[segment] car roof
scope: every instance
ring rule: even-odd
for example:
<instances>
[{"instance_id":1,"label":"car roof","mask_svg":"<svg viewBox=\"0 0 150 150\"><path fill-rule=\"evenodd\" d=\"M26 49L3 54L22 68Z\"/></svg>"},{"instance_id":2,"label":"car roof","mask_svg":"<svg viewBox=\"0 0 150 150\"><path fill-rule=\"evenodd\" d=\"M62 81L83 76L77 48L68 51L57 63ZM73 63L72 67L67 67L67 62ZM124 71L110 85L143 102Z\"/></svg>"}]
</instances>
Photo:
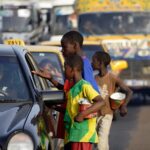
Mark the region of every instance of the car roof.
<instances>
[{"instance_id":1,"label":"car roof","mask_svg":"<svg viewBox=\"0 0 150 150\"><path fill-rule=\"evenodd\" d=\"M24 49L22 47L14 45L13 46L11 45L0 44L0 55L3 56L16 56L16 53L22 53Z\"/></svg>"},{"instance_id":2,"label":"car roof","mask_svg":"<svg viewBox=\"0 0 150 150\"><path fill-rule=\"evenodd\" d=\"M40 52L54 53L58 55L61 61L62 65L64 64L64 60L63 56L61 52L61 47L55 46L49 46L35 45L25 45L24 48L31 52L31 53L36 52L42 53Z\"/></svg>"},{"instance_id":3,"label":"car roof","mask_svg":"<svg viewBox=\"0 0 150 150\"><path fill-rule=\"evenodd\" d=\"M38 43L41 45L46 45L44 46L48 45L51 46L52 45L56 45L61 46L61 42L59 41L45 41ZM93 41L89 40L88 42L88 40L84 40L83 45L100 45L101 44L100 41Z\"/></svg>"},{"instance_id":4,"label":"car roof","mask_svg":"<svg viewBox=\"0 0 150 150\"><path fill-rule=\"evenodd\" d=\"M93 41L89 40L88 42L88 40L84 40L83 45L100 45L100 42L98 41Z\"/></svg>"},{"instance_id":5,"label":"car roof","mask_svg":"<svg viewBox=\"0 0 150 150\"><path fill-rule=\"evenodd\" d=\"M31 52L53 52L57 53L61 52L61 47L55 46L50 46L36 45L25 45L24 47Z\"/></svg>"},{"instance_id":6,"label":"car roof","mask_svg":"<svg viewBox=\"0 0 150 150\"><path fill-rule=\"evenodd\" d=\"M41 45L49 46L56 45L61 46L61 45L60 41L45 41L38 43Z\"/></svg>"}]
</instances>

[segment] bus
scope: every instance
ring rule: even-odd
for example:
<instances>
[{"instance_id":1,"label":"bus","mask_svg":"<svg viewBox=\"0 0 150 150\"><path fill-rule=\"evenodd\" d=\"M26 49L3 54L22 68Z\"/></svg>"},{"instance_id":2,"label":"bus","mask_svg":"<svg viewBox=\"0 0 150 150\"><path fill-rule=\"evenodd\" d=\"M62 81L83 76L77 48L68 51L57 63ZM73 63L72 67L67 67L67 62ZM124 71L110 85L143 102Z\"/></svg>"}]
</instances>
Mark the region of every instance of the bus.
<instances>
[{"instance_id":1,"label":"bus","mask_svg":"<svg viewBox=\"0 0 150 150\"><path fill-rule=\"evenodd\" d=\"M56 0L52 2L52 5L53 9L52 7L51 20L51 36L50 40L57 41L55 40L60 40L63 34L68 31L72 29L76 29L77 27L77 15L75 10L75 6L76 0Z\"/></svg>"},{"instance_id":2,"label":"bus","mask_svg":"<svg viewBox=\"0 0 150 150\"><path fill-rule=\"evenodd\" d=\"M150 99L150 95L148 91L150 88L150 72L149 68L150 60L150 17L150 1L146 0L86 0L77 0L76 10L78 11L78 29L83 35L85 40L98 41L102 44L105 49L111 56L114 59L124 60L128 62L128 69L123 70L120 74L120 77L133 89L134 93L134 97L143 101Z\"/></svg>"}]
</instances>

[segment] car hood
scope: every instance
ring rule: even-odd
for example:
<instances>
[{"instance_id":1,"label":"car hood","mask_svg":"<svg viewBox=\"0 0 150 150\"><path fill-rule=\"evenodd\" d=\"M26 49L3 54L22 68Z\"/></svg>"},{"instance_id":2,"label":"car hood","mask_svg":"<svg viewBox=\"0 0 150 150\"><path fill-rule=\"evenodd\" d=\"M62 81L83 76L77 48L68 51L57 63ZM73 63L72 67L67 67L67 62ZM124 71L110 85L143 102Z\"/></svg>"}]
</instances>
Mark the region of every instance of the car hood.
<instances>
[{"instance_id":1,"label":"car hood","mask_svg":"<svg viewBox=\"0 0 150 150\"><path fill-rule=\"evenodd\" d=\"M13 132L17 130L19 130L23 129L26 119L27 118L31 108L32 104L30 103L0 103L0 138L4 136L8 135Z\"/></svg>"}]
</instances>

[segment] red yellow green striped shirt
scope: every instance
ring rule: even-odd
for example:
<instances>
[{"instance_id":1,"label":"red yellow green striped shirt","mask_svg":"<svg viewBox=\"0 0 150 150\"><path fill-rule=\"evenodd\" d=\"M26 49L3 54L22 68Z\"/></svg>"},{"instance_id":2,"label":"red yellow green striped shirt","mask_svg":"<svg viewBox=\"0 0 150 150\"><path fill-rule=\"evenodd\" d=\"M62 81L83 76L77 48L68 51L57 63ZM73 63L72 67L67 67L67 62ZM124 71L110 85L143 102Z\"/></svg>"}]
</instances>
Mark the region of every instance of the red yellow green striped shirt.
<instances>
[{"instance_id":1,"label":"red yellow green striped shirt","mask_svg":"<svg viewBox=\"0 0 150 150\"><path fill-rule=\"evenodd\" d=\"M79 123L74 121L74 117L78 114L79 102L80 100L84 98L88 99L91 103L93 103L92 101L95 97L99 95L97 91L95 91L91 85L86 81L82 79L73 86L70 90L68 94L68 99L67 103L66 112L64 117L65 127L65 143L72 142L84 142L97 143L98 137L97 138L96 127L96 118L86 119L83 121Z\"/></svg>"}]
</instances>

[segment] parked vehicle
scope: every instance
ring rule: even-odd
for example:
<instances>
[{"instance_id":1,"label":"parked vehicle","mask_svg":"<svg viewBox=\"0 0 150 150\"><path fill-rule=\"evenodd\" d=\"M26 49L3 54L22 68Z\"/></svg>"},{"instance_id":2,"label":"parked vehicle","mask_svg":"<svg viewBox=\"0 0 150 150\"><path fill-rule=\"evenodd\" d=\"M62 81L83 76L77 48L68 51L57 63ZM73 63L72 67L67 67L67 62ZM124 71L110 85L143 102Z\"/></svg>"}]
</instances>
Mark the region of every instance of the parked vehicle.
<instances>
[{"instance_id":1,"label":"parked vehicle","mask_svg":"<svg viewBox=\"0 0 150 150\"><path fill-rule=\"evenodd\" d=\"M33 70L37 70L39 69L30 52L26 50L28 48L12 45L14 46L8 45L0 45L0 89L1 87L0 94L0 123L1 121L0 130L0 149L5 150L5 149L10 150L42 150L52 150L52 140L49 134L49 129L47 119L45 119L46 111L47 106L54 104L59 104L63 102L64 95L62 91L54 91L49 89L48 84L46 80L35 75L30 72ZM52 127L55 124L51 124Z\"/></svg>"},{"instance_id":2,"label":"parked vehicle","mask_svg":"<svg viewBox=\"0 0 150 150\"><path fill-rule=\"evenodd\" d=\"M52 6L51 21L51 36L50 40L60 40L63 34L68 31L73 29L77 29L77 15L75 10L75 6L76 0L54 0L52 3L53 8Z\"/></svg>"},{"instance_id":3,"label":"parked vehicle","mask_svg":"<svg viewBox=\"0 0 150 150\"><path fill-rule=\"evenodd\" d=\"M53 77L54 78L59 82L63 84L64 84L64 59L60 50L61 50L61 47L55 46L44 46L40 45L32 46L26 45L25 48L27 48L32 54L34 58L38 64L40 68L43 68L45 64L46 65L48 64L47 68L45 69L47 69L52 73ZM50 81L48 81L49 85L53 90L57 88L54 88Z\"/></svg>"}]
</instances>

